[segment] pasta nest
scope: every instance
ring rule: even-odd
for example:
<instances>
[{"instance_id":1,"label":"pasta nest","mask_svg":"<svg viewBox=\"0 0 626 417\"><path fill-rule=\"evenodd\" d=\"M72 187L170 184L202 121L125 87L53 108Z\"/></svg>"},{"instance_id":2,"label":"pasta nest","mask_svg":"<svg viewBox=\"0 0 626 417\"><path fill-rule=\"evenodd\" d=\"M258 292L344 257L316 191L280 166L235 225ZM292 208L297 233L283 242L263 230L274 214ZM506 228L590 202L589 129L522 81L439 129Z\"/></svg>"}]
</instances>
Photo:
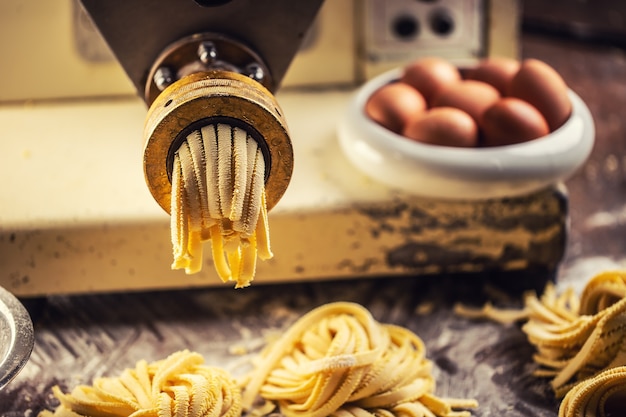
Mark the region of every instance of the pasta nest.
<instances>
[{"instance_id":1,"label":"pasta nest","mask_svg":"<svg viewBox=\"0 0 626 417\"><path fill-rule=\"evenodd\" d=\"M489 318L505 323L523 320L522 330L526 333L528 340L536 349L533 359L538 366L535 375L549 378L556 397L562 399L559 417L579 417L589 415L605 416L604 406L618 397L621 402L626 395L626 312L626 271L606 271L595 276L587 283L579 298L570 287L559 295L553 285L549 284L540 297L533 293L527 294L524 300L524 308L520 310L500 310L488 304L477 310L458 305L456 311L464 316Z\"/></svg>"},{"instance_id":2,"label":"pasta nest","mask_svg":"<svg viewBox=\"0 0 626 417\"><path fill-rule=\"evenodd\" d=\"M593 377L575 385L564 397L559 410L559 417L577 417L596 416L603 417L612 415L616 416L623 413L624 398L626 397L626 366L618 366L618 367L606 369Z\"/></svg>"},{"instance_id":3,"label":"pasta nest","mask_svg":"<svg viewBox=\"0 0 626 417\"><path fill-rule=\"evenodd\" d=\"M219 368L206 366L203 358L200 354L184 350L173 354L165 359L148 364L145 360L139 361L134 369L127 369L118 377L105 377L95 379L92 386L79 385L68 394L63 393L58 386L53 388L53 392L61 404L53 413L46 411L41 413L40 417L60 416L65 417L98 416L167 417L189 417L212 416L234 417L241 415L241 392L234 379L225 371Z\"/></svg>"},{"instance_id":4,"label":"pasta nest","mask_svg":"<svg viewBox=\"0 0 626 417\"><path fill-rule=\"evenodd\" d=\"M468 416L468 411L454 411L454 408L466 408L478 406L474 400L441 399L434 395L435 382L431 374L432 364L425 356L425 345L419 337L406 328L393 325L377 323L366 309L359 305L345 302L325 304L313 310L292 325L282 337L264 350L258 359L256 368L241 384L245 387L242 406L253 414L259 396L267 402L278 404L281 413L287 417L364 416Z\"/></svg>"}]
</instances>

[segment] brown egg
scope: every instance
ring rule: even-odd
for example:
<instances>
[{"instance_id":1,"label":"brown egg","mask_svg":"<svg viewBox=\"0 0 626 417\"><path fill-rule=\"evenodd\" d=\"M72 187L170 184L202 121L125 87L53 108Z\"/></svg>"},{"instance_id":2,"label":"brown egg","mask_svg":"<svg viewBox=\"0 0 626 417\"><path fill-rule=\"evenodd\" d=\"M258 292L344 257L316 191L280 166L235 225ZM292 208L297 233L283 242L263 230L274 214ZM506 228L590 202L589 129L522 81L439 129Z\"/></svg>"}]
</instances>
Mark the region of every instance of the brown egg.
<instances>
[{"instance_id":1,"label":"brown egg","mask_svg":"<svg viewBox=\"0 0 626 417\"><path fill-rule=\"evenodd\" d=\"M520 67L520 62L512 58L498 57L492 57L483 60L474 68L466 70L466 79L481 81L491 85L497 89L502 96L506 95L511 81L518 71Z\"/></svg>"},{"instance_id":2,"label":"brown egg","mask_svg":"<svg viewBox=\"0 0 626 417\"><path fill-rule=\"evenodd\" d=\"M547 135L549 132L548 124L540 112L530 104L520 99L512 97L506 97L499 100L486 111L480 124L482 133L482 138L484 146L500 146L521 143Z\"/></svg>"},{"instance_id":3,"label":"brown egg","mask_svg":"<svg viewBox=\"0 0 626 417\"><path fill-rule=\"evenodd\" d=\"M432 101L432 107L454 107L462 110L469 114L478 124L485 110L495 103L501 96L494 87L484 82L472 80L464 80L441 91Z\"/></svg>"},{"instance_id":4,"label":"brown egg","mask_svg":"<svg viewBox=\"0 0 626 417\"><path fill-rule=\"evenodd\" d=\"M444 88L459 81L461 76L457 68L445 59L434 57L425 57L417 60L405 66L401 80L417 89L424 97L429 104L433 97Z\"/></svg>"},{"instance_id":5,"label":"brown egg","mask_svg":"<svg viewBox=\"0 0 626 417\"><path fill-rule=\"evenodd\" d=\"M447 107L439 107L430 109L421 115L409 121L403 133L407 138L428 144L444 146L461 147L476 147L478 139L478 128L473 118L463 111L455 108Z\"/></svg>"},{"instance_id":6,"label":"brown egg","mask_svg":"<svg viewBox=\"0 0 626 417\"><path fill-rule=\"evenodd\" d=\"M400 82L395 82L386 85L380 88L371 95L365 106L365 112L370 118L384 127L396 133L401 133L408 120L414 118L426 109L426 103L422 95L412 87L407 84Z\"/></svg>"},{"instance_id":7,"label":"brown egg","mask_svg":"<svg viewBox=\"0 0 626 417\"><path fill-rule=\"evenodd\" d=\"M563 124L569 117L572 110L572 106L568 96L568 89L566 84L562 77L549 65L536 59L527 59L522 62L520 69L516 75L511 81L508 95L522 99L528 102L540 111L546 120L551 131L555 130Z\"/></svg>"}]
</instances>

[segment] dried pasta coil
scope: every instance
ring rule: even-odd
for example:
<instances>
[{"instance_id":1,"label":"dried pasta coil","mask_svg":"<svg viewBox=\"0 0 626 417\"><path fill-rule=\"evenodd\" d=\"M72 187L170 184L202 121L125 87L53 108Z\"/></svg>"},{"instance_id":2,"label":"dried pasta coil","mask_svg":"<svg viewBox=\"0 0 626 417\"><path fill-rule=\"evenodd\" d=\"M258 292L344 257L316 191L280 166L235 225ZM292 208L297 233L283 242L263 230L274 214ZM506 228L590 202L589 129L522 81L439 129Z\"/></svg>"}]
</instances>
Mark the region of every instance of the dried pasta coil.
<instances>
[{"instance_id":1,"label":"dried pasta coil","mask_svg":"<svg viewBox=\"0 0 626 417\"><path fill-rule=\"evenodd\" d=\"M616 271L608 271L594 276L586 285L579 300L570 289L557 297L554 286L549 286L541 299L531 295L526 298L526 307L529 311L529 318L522 328L529 340L538 349L533 359L543 367L536 374L553 377L551 384L557 397L561 398L575 385L609 368L626 364L626 290L626 274Z\"/></svg>"},{"instance_id":2,"label":"dried pasta coil","mask_svg":"<svg viewBox=\"0 0 626 417\"><path fill-rule=\"evenodd\" d=\"M279 340L267 347L259 359L257 367L242 383L244 387L243 404L245 410L254 411L255 400L259 396L268 401L277 403L282 414L288 417L305 416L309 417L342 416L463 416L470 414L466 411L454 411L455 408L468 408L478 406L474 400L457 400L437 398L434 394L435 382L431 374L432 363L425 358L425 348L422 340L408 329L376 322L368 311L358 304L342 302L323 305L313 310L292 325Z\"/></svg>"},{"instance_id":3,"label":"dried pasta coil","mask_svg":"<svg viewBox=\"0 0 626 417\"><path fill-rule=\"evenodd\" d=\"M226 124L220 123L205 126L190 133L175 152L172 169L171 226L173 253L172 269L183 269L189 274L199 272L202 268L203 242L211 241L214 265L219 276L224 282L235 281L236 288L247 287L255 276L257 255L261 260L271 258L265 189L265 162L263 154L255 139L243 129Z\"/></svg>"},{"instance_id":4,"label":"dried pasta coil","mask_svg":"<svg viewBox=\"0 0 626 417\"><path fill-rule=\"evenodd\" d=\"M539 322L531 318L522 328L527 335L529 340L538 350L533 359L543 367L543 371L538 372L538 375L553 376L551 383L557 397L561 398L577 383L595 375L605 369L621 365L626 365L626 352L624 352L626 339L626 297L617 303L592 316L581 316L569 323L553 323Z\"/></svg>"},{"instance_id":5,"label":"dried pasta coil","mask_svg":"<svg viewBox=\"0 0 626 417\"><path fill-rule=\"evenodd\" d=\"M91 386L82 385L76 387L68 394L63 393L59 387L53 387L53 393L61 402L54 412L42 412L39 417L62 416L82 417L108 416L159 417L184 416L189 417L212 416L236 417L241 415L241 390L225 370L204 365L203 357L199 354L185 350L173 354L163 360L151 363L139 361L134 369L127 369L118 377L96 378Z\"/></svg>"},{"instance_id":6,"label":"dried pasta coil","mask_svg":"<svg viewBox=\"0 0 626 417\"><path fill-rule=\"evenodd\" d=\"M530 343L536 347L536 353L532 358L541 367L534 374L552 378L551 385L557 398L563 398L569 390L589 381L608 369L626 365L626 273L619 271L607 271L594 276L586 285L579 299L571 288L558 295L554 285L549 284L539 299L536 294L528 294L524 300L524 308L517 313L507 310L501 311L488 305L479 310L475 310L462 306L456 306L456 312L469 317L484 317L504 322L508 319L515 321L525 320L522 329L526 334Z\"/></svg>"},{"instance_id":7,"label":"dried pasta coil","mask_svg":"<svg viewBox=\"0 0 626 417\"><path fill-rule=\"evenodd\" d=\"M578 384L571 389L564 398L559 409L559 417L580 417L595 416L602 417L622 415L624 411L624 404L626 404L626 367L622 366L608 369L607 369L592 378Z\"/></svg>"},{"instance_id":8,"label":"dried pasta coil","mask_svg":"<svg viewBox=\"0 0 626 417\"><path fill-rule=\"evenodd\" d=\"M626 296L626 271L607 271L594 276L586 285L581 295L580 308L580 314L587 315L593 315L607 308Z\"/></svg>"}]
</instances>

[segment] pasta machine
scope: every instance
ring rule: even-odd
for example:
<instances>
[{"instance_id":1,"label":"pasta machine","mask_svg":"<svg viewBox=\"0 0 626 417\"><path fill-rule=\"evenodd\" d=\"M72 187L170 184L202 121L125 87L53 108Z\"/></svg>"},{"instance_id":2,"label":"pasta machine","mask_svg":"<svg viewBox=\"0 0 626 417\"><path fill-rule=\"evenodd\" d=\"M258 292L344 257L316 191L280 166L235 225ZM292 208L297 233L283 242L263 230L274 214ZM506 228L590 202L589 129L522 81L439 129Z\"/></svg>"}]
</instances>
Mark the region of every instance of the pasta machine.
<instances>
[{"instance_id":1,"label":"pasta machine","mask_svg":"<svg viewBox=\"0 0 626 417\"><path fill-rule=\"evenodd\" d=\"M22 34L16 42L0 41L0 51L11 58L11 67L2 67L0 121L3 128L2 154L10 161L0 169L6 181L0 192L0 285L21 296L69 293L148 290L220 285L209 257L200 273L193 275L171 270L170 224L167 209L171 142L159 140L161 127L143 130L146 111L160 95L160 121L167 119L170 129L182 131L207 118L220 117L255 130L271 167L266 175L273 259L258 263L255 284L383 276L555 269L563 256L567 218L567 197L559 186L518 198L477 201L442 201L413 197L366 178L349 166L336 141L336 126L355 88L370 77L422 55L438 55L466 62L490 55L517 56L518 1L454 0L425 1L275 0L261 2L248 0L137 0L33 2L6 1L0 7L0 34ZM227 113L214 114L214 104L185 108L172 105L181 96L220 99ZM210 73L212 82L192 78L199 73ZM167 89L185 79L180 88Z\"/></svg>"}]
</instances>

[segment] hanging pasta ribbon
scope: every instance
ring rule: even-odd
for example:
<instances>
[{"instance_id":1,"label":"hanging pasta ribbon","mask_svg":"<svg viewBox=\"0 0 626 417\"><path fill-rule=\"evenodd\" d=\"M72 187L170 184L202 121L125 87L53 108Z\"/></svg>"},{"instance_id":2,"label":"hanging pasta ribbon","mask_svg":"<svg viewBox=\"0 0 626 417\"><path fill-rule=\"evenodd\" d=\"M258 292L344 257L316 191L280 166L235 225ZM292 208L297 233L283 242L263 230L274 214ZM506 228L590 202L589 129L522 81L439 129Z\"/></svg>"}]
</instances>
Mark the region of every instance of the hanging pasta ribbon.
<instances>
[{"instance_id":1,"label":"hanging pasta ribbon","mask_svg":"<svg viewBox=\"0 0 626 417\"><path fill-rule=\"evenodd\" d=\"M366 309L356 303L339 302L324 305L313 310L292 325L279 340L268 346L258 359L256 369L242 381L244 409L254 414L258 396L268 402L278 404L281 414L290 417L303 417L434 416L470 416L468 411L454 409L477 407L475 400L443 399L434 395L435 382L431 374L432 363L425 358L425 346L417 335L402 327L377 323ZM259 407L266 411L265 405Z\"/></svg>"},{"instance_id":2,"label":"hanging pasta ribbon","mask_svg":"<svg viewBox=\"0 0 626 417\"><path fill-rule=\"evenodd\" d=\"M225 124L210 124L190 133L174 155L172 174L171 229L174 261L172 269L183 269L190 274L200 271L202 267L203 242L211 241L215 269L222 281L235 281L236 288L248 286L254 277L256 268L256 258L265 259L271 258L264 177L265 163L263 155L256 141L243 129Z\"/></svg>"}]
</instances>

